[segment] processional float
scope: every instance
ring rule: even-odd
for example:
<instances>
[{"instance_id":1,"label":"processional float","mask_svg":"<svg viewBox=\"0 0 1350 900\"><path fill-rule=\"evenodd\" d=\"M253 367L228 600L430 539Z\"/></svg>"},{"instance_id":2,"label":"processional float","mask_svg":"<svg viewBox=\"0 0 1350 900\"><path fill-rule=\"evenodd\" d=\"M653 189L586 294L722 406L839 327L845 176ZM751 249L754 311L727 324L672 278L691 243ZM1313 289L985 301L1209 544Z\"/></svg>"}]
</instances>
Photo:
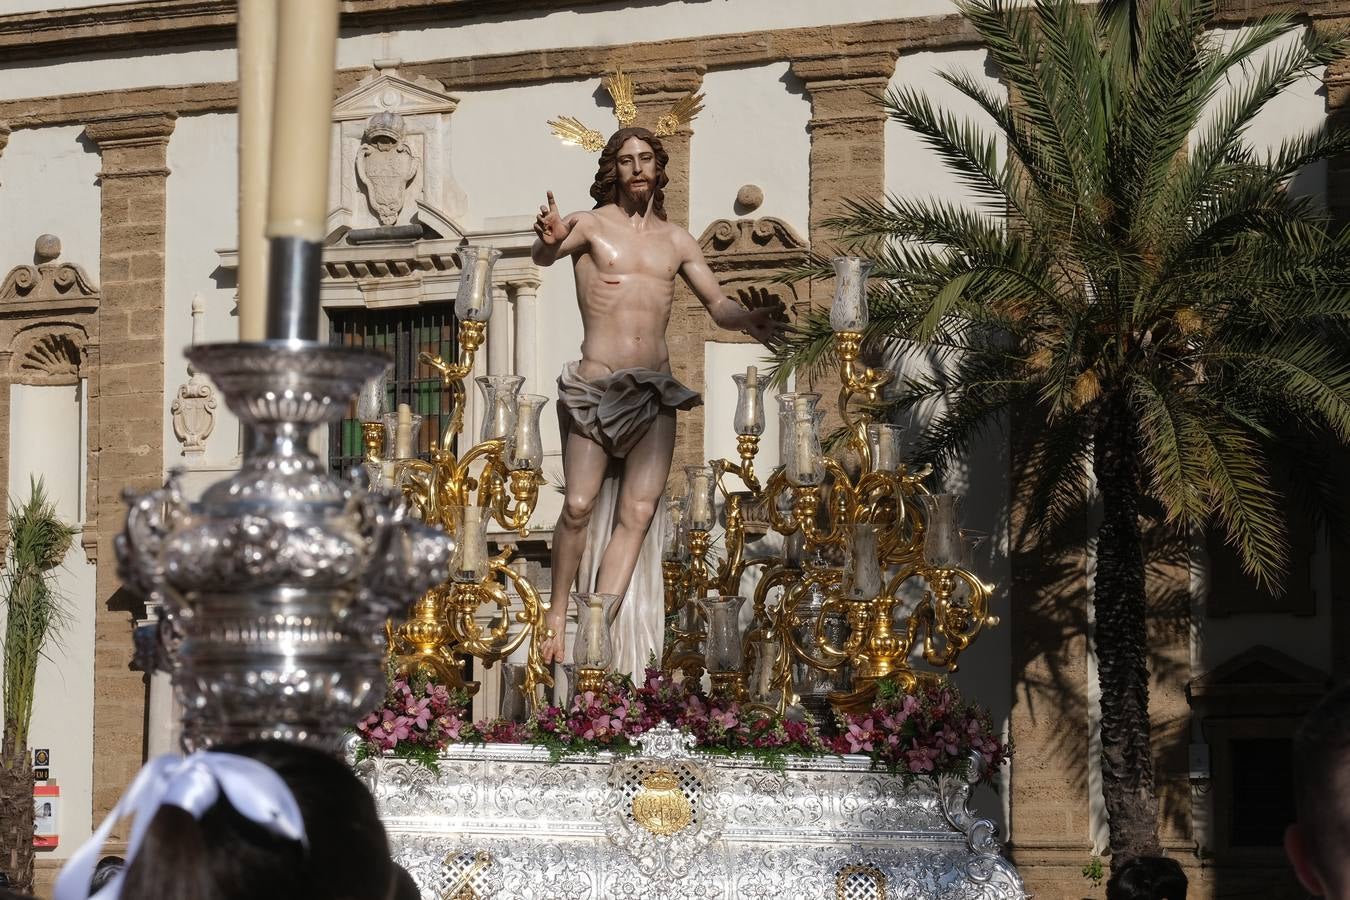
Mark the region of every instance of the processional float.
<instances>
[{"instance_id":1,"label":"processional float","mask_svg":"<svg viewBox=\"0 0 1350 900\"><path fill-rule=\"evenodd\" d=\"M249 738L282 738L337 749L354 723L382 700L386 660L454 681L462 653L491 662L525 648L530 698L551 682L536 649L545 634L539 595L502 555L486 555L486 521L524 531L541 485L537 397L515 395L519 384L490 383L487 432L462 454L451 445L462 429L463 383L485 329L491 249L465 249L461 255L459 360L431 360L454 394L456 414L427 461L412 458L412 411L375 419L383 354L319 343L319 287L337 18L337 0L289 0L280 6L267 228L269 251L265 340L196 346L187 355L215 383L247 431L241 470L189 501L172 475L163 488L133 497L117 549L123 580L159 611L159 623L140 643L148 662L169 671L183 714L183 744L190 749ZM429 897L892 897L1024 897L1019 878L1001 854L992 824L968 811L969 791L980 775L906 782L859 757L791 759L779 770L692 754L690 737L662 724L642 737L642 751L624 759L602 754L551 765L546 751L522 746L451 748L436 772L398 759L371 759L365 770L399 857ZM740 463L718 460L689 472L687 497L669 505L674 527L664 565L671 642L663 664L691 679L707 671L717 692L781 710L815 695L803 685L825 672L826 702L843 711L865 703L883 677L909 684L931 676L912 669L911 649L937 670L950 668L989 618L988 588L960 564L960 534L951 498L924 494L924 473L904 469L894 429L850 407L855 396L873 402L889 376L858 365L865 310L865 272L853 260L840 265L836 330L851 467L820 452L818 398L803 392L782 397L783 465L760 484L752 467L763 422L763 385L752 372L738 379ZM351 480L327 471L307 441L314 428L343 418L361 388L368 465ZM747 519L757 515L789 541L781 558L745 558ZM603 639L582 641L579 681L601 677L610 663ZM746 573L759 569L752 626L743 637L733 623ZM725 555L714 561L708 550L716 516L715 491L725 498ZM917 578L929 589L904 619L896 615L896 593ZM486 604L500 613L485 632L475 611ZM511 583L524 607L516 611L502 581ZM724 480L734 473L748 490L731 491ZM652 816L673 804L688 817Z\"/></svg>"}]
</instances>

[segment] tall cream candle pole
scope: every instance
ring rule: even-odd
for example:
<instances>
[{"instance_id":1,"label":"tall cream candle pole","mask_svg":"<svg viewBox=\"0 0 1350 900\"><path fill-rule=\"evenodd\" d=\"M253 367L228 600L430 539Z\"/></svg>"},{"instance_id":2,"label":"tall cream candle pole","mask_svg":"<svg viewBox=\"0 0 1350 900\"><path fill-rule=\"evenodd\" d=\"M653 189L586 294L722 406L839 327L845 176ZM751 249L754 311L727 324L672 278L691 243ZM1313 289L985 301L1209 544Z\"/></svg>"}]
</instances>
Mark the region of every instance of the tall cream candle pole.
<instances>
[{"instance_id":1,"label":"tall cream candle pole","mask_svg":"<svg viewBox=\"0 0 1350 900\"><path fill-rule=\"evenodd\" d=\"M264 338L267 296L267 244L265 232L268 197L268 176L278 15L278 0L239 0L238 15L239 146L238 273L238 308L240 341L256 341Z\"/></svg>"},{"instance_id":2,"label":"tall cream candle pole","mask_svg":"<svg viewBox=\"0 0 1350 900\"><path fill-rule=\"evenodd\" d=\"M318 339L320 266L326 215L339 0L286 0L280 5L267 226L266 234L270 240L269 291L266 334L269 339L312 340Z\"/></svg>"}]
</instances>

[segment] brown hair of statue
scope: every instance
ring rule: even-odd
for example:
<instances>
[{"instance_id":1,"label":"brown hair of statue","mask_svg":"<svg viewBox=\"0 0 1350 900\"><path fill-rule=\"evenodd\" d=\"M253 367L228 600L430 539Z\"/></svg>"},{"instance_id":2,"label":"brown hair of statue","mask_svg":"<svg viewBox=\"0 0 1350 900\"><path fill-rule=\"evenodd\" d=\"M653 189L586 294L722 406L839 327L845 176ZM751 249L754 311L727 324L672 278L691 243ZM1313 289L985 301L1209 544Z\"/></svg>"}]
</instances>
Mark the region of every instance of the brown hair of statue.
<instances>
[{"instance_id":1,"label":"brown hair of statue","mask_svg":"<svg viewBox=\"0 0 1350 900\"><path fill-rule=\"evenodd\" d=\"M657 174L652 210L662 221L667 218L664 208L664 187L670 182L665 170L670 156L664 149L659 138L646 128L638 127L627 127L616 131L609 139L600 155L597 172L589 193L595 201L595 208L618 202L617 157L620 149L629 138L635 137L650 145L654 154Z\"/></svg>"}]
</instances>

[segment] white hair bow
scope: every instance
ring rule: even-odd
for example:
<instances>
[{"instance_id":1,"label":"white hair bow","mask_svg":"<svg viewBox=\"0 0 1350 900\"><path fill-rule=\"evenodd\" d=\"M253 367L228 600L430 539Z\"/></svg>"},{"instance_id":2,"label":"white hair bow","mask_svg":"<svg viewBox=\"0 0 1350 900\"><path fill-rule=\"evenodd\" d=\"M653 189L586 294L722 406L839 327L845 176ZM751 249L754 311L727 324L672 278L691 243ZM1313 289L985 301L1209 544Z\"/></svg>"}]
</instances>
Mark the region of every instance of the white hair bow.
<instances>
[{"instance_id":1,"label":"white hair bow","mask_svg":"<svg viewBox=\"0 0 1350 900\"><path fill-rule=\"evenodd\" d=\"M145 832L158 809L164 805L179 807L198 819L217 802L222 791L232 806L242 815L276 835L305 843L306 837L301 811L290 789L274 770L257 760L231 754L202 751L186 756L164 755L147 763L95 833L71 856L56 880L53 900L117 900L126 872L136 857ZM100 891L89 897L90 882L103 847L116 821L129 815L134 819L124 867Z\"/></svg>"}]
</instances>

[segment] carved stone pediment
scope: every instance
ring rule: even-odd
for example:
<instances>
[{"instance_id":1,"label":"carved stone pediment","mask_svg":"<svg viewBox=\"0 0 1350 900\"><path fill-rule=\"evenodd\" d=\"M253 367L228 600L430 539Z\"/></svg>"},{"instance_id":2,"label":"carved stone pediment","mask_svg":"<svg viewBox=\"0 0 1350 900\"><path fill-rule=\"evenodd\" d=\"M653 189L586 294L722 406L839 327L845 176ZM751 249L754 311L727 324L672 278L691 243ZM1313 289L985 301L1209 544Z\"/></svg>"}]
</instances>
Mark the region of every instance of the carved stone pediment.
<instances>
[{"instance_id":1,"label":"carved stone pediment","mask_svg":"<svg viewBox=\"0 0 1350 900\"><path fill-rule=\"evenodd\" d=\"M1329 676L1324 672L1269 646L1257 645L1243 651L1189 682L1186 688L1188 702L1212 714L1226 713L1236 715L1275 715L1298 716L1312 706L1326 691L1330 683Z\"/></svg>"},{"instance_id":2,"label":"carved stone pediment","mask_svg":"<svg viewBox=\"0 0 1350 900\"><path fill-rule=\"evenodd\" d=\"M83 268L73 263L65 262L60 263L50 262L34 265L21 265L14 267L0 284L0 315L24 310L30 312L34 307L73 308L97 308L98 289Z\"/></svg>"},{"instance_id":3,"label":"carved stone pediment","mask_svg":"<svg viewBox=\"0 0 1350 900\"><path fill-rule=\"evenodd\" d=\"M774 270L799 262L807 252L807 242L797 234L788 223L774 217L763 217L755 219L722 219L712 222L704 231L699 239L700 246L714 271L728 271L740 269Z\"/></svg>"},{"instance_id":4,"label":"carved stone pediment","mask_svg":"<svg viewBox=\"0 0 1350 900\"><path fill-rule=\"evenodd\" d=\"M435 82L425 78L406 78L389 69L369 76L335 102L332 116L337 130L332 192L337 204L328 217L328 233L338 238L348 232L419 224L434 237L457 238L463 235L461 223L467 211L466 195L455 182L450 163L450 117L459 101Z\"/></svg>"}]
</instances>

